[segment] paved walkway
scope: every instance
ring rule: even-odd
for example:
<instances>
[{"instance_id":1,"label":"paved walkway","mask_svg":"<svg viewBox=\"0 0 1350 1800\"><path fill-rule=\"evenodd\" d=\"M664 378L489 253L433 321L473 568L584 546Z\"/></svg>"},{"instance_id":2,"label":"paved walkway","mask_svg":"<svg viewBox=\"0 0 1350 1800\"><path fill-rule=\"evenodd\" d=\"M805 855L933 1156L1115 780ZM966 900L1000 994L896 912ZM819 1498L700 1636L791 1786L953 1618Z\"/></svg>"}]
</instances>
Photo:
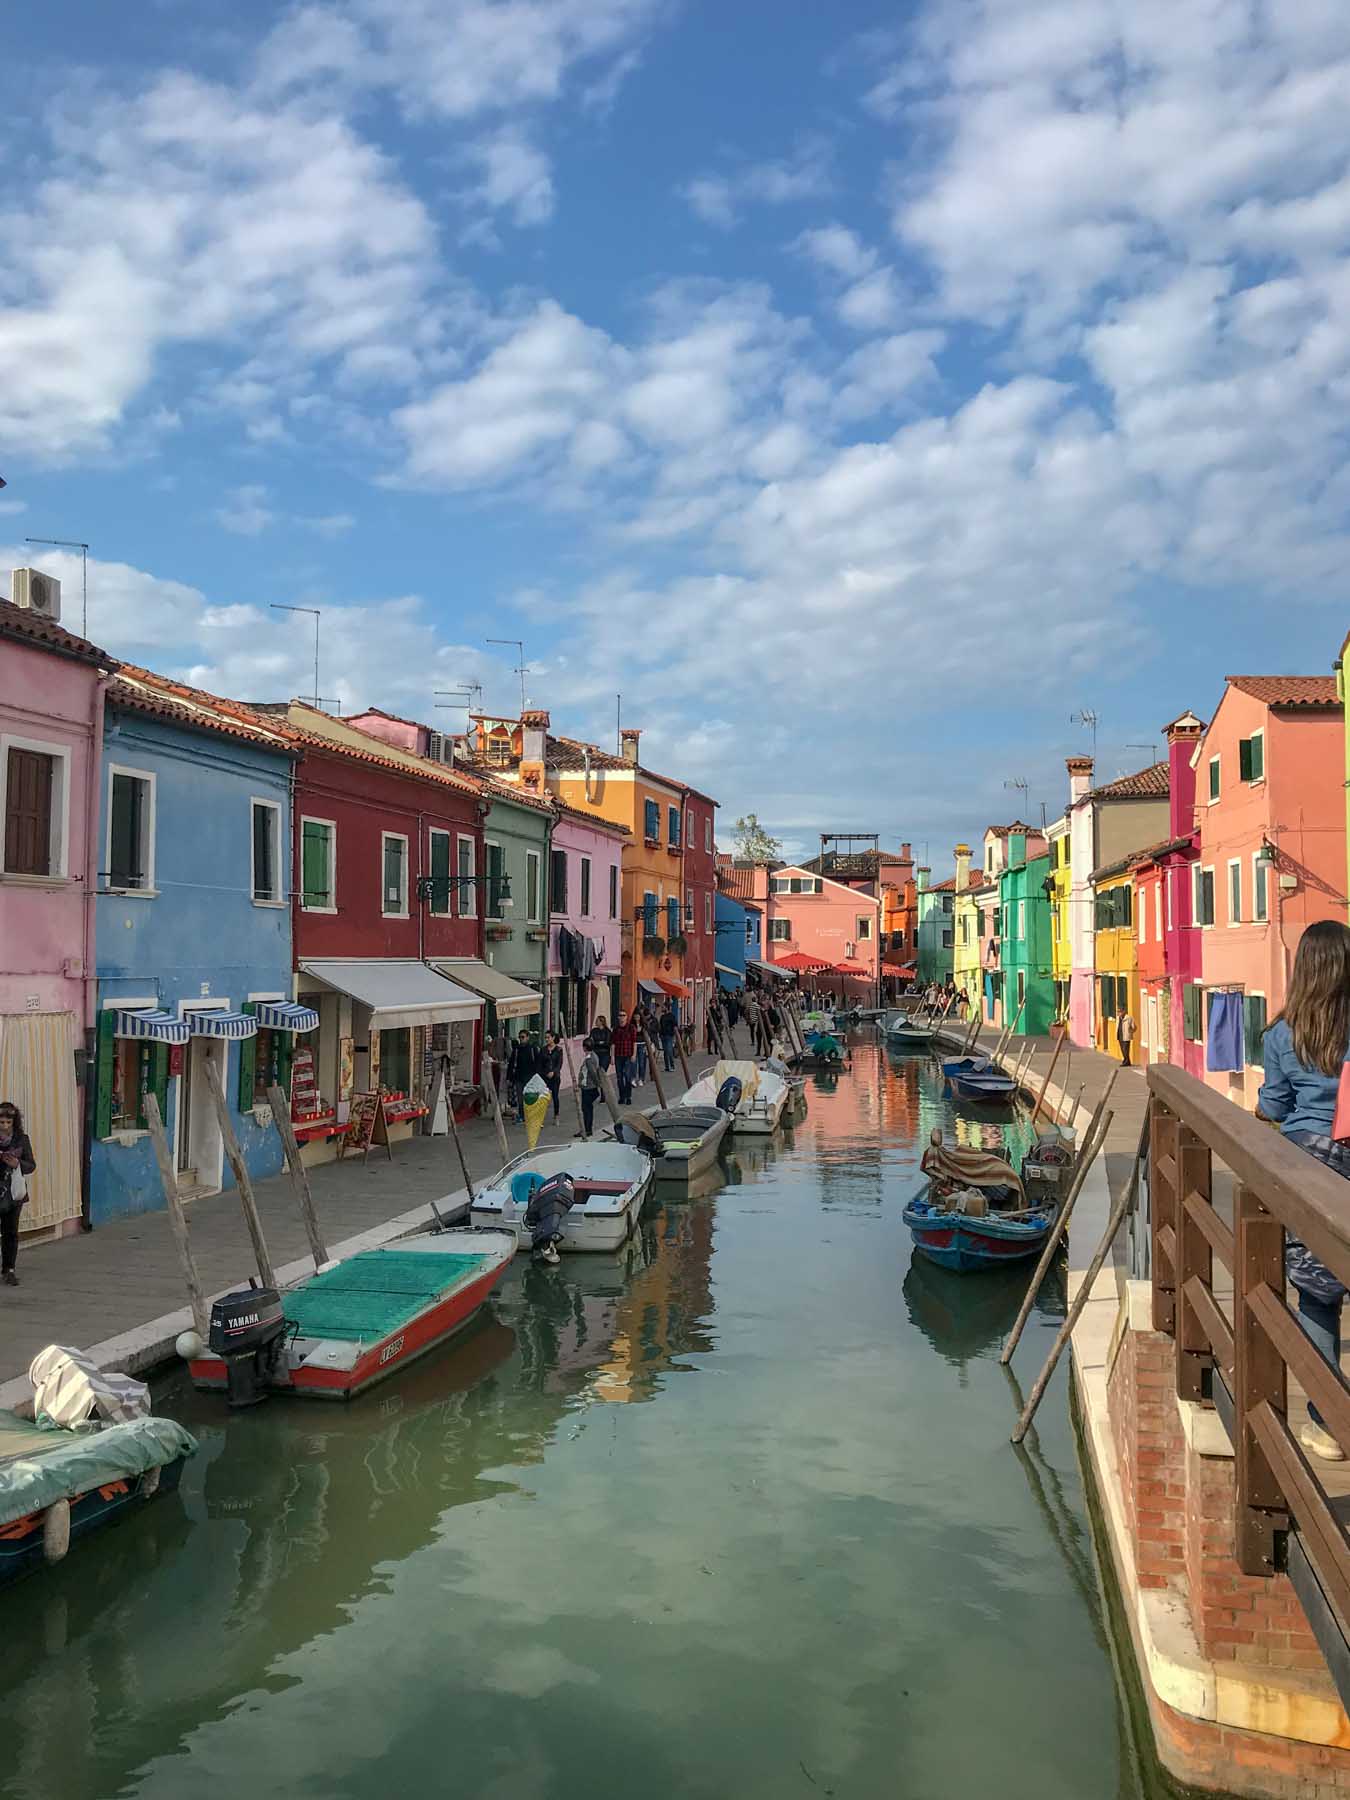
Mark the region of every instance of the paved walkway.
<instances>
[{"instance_id":1,"label":"paved walkway","mask_svg":"<svg viewBox=\"0 0 1350 1800\"><path fill-rule=\"evenodd\" d=\"M100 1358L108 1367L143 1368L162 1358L183 1323L153 1331L149 1327L186 1306L185 1290L166 1212L161 1209L20 1252L18 1289L0 1288L0 1384L23 1375L36 1352L52 1341L91 1349L133 1333L135 1340ZM462 1209L466 1198L452 1137L416 1137L393 1146L392 1160L376 1147L365 1164L358 1157L310 1170L310 1183L321 1230L330 1253L346 1241L369 1233L391 1236L421 1228L420 1210L431 1224L430 1200L444 1212ZM241 1284L254 1272L249 1240L237 1192L232 1190L192 1202L187 1210L192 1247L203 1289L209 1297ZM313 1268L289 1176L283 1174L254 1187L266 1241L277 1273L296 1261ZM459 1129L472 1179L488 1178L502 1165L493 1124L481 1118ZM578 1128L571 1092L563 1092L559 1124L546 1127L540 1144L569 1142ZM526 1148L524 1128L507 1120L512 1155ZM665 1083L672 1102L684 1092L679 1065ZM653 1104L658 1096L650 1080L635 1096L640 1104ZM689 1059L694 1080L714 1059L702 1055ZM598 1106L597 1125L608 1118Z\"/></svg>"}]
</instances>

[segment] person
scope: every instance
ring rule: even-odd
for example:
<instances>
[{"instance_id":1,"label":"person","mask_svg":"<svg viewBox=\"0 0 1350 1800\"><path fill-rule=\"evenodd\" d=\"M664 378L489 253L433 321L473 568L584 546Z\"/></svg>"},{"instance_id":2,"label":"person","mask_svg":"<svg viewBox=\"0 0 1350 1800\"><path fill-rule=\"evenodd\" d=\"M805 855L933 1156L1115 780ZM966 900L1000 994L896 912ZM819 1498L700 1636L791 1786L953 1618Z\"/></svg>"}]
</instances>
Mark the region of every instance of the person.
<instances>
[{"instance_id":1,"label":"person","mask_svg":"<svg viewBox=\"0 0 1350 1800\"><path fill-rule=\"evenodd\" d=\"M607 1071L610 1067L613 1035L606 1019L602 1017L593 1023L590 1034L592 1046L601 1069Z\"/></svg>"},{"instance_id":2,"label":"person","mask_svg":"<svg viewBox=\"0 0 1350 1800\"><path fill-rule=\"evenodd\" d=\"M958 1014L962 1022L966 1021L968 1017L970 1004L968 990L963 985L957 996L957 1006Z\"/></svg>"},{"instance_id":3,"label":"person","mask_svg":"<svg viewBox=\"0 0 1350 1800\"><path fill-rule=\"evenodd\" d=\"M545 1046L541 1056L540 1072L549 1090L552 1100L553 1119L559 1119L561 1078L564 1057L561 1039L557 1032L549 1032L546 1037Z\"/></svg>"},{"instance_id":4,"label":"person","mask_svg":"<svg viewBox=\"0 0 1350 1800\"><path fill-rule=\"evenodd\" d=\"M612 1040L619 1104L624 1107L632 1103L637 1039L637 1030L624 1011L619 1010Z\"/></svg>"},{"instance_id":5,"label":"person","mask_svg":"<svg viewBox=\"0 0 1350 1800\"><path fill-rule=\"evenodd\" d=\"M578 1070L577 1081L583 1121L583 1130L579 1135L589 1140L593 1136L594 1112L601 1087L601 1066L595 1050L592 1037L588 1036L582 1042L583 1055Z\"/></svg>"},{"instance_id":6,"label":"person","mask_svg":"<svg viewBox=\"0 0 1350 1800\"><path fill-rule=\"evenodd\" d=\"M1131 1048L1136 1029L1136 1022L1133 1016L1126 1008L1122 1008L1116 1020L1117 1036L1122 1066L1129 1067L1131 1063Z\"/></svg>"},{"instance_id":7,"label":"person","mask_svg":"<svg viewBox=\"0 0 1350 1800\"><path fill-rule=\"evenodd\" d=\"M21 1173L25 1183L37 1168L20 1110L11 1101L0 1102L0 1279L7 1286L19 1286L16 1270L20 1214L28 1195L18 1197L13 1193L15 1172Z\"/></svg>"},{"instance_id":8,"label":"person","mask_svg":"<svg viewBox=\"0 0 1350 1800\"><path fill-rule=\"evenodd\" d=\"M1283 1136L1346 1178L1350 1178L1350 1146L1331 1137L1342 1065L1350 1055L1350 927L1329 919L1309 925L1299 942L1284 1007L1264 1032L1264 1079L1258 1094L1258 1116L1279 1124ZM1344 1285L1299 1239L1285 1232L1285 1272L1298 1294L1299 1319L1304 1332L1333 1368L1339 1368ZM1299 1434L1304 1448L1327 1461L1344 1461L1344 1449L1328 1430L1317 1406L1309 1401L1309 1422Z\"/></svg>"},{"instance_id":9,"label":"person","mask_svg":"<svg viewBox=\"0 0 1350 1800\"><path fill-rule=\"evenodd\" d=\"M636 1062L636 1085L644 1085L648 1078L648 1056L647 1037L653 1028L648 1007L644 1001L640 1001L634 1010L633 1018L637 1030L635 1056Z\"/></svg>"},{"instance_id":10,"label":"person","mask_svg":"<svg viewBox=\"0 0 1350 1800\"><path fill-rule=\"evenodd\" d=\"M524 1103L525 1099L524 1090L527 1083L540 1070L540 1058L526 1030L521 1030L511 1050L507 1070L510 1092L517 1110L517 1122L523 1124L525 1118Z\"/></svg>"},{"instance_id":11,"label":"person","mask_svg":"<svg viewBox=\"0 0 1350 1800\"><path fill-rule=\"evenodd\" d=\"M675 1038L677 1022L672 1002L667 999L659 1021L659 1030L665 1070L671 1072L675 1065Z\"/></svg>"}]
</instances>

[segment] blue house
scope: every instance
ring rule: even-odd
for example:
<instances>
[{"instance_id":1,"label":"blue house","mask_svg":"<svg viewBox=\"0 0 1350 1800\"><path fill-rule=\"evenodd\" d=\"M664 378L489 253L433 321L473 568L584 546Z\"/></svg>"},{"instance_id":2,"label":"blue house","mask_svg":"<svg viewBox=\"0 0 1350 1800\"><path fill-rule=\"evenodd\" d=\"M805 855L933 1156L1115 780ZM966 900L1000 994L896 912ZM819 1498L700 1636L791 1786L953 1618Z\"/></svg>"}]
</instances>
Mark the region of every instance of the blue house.
<instances>
[{"instance_id":1,"label":"blue house","mask_svg":"<svg viewBox=\"0 0 1350 1800\"><path fill-rule=\"evenodd\" d=\"M91 1219L96 1222L164 1206L161 1178L147 1128L145 1096L153 1090L164 1120L179 1189L185 1198L216 1192L233 1183L207 1070L214 1067L248 1171L258 1179L280 1172L283 1151L265 1097L274 1080L287 1088L297 1034L317 1025L317 1016L292 1003L291 790L296 751L287 735L221 700L127 668L108 684L105 707L96 919L97 1019L90 1164Z\"/></svg>"},{"instance_id":2,"label":"blue house","mask_svg":"<svg viewBox=\"0 0 1350 1800\"><path fill-rule=\"evenodd\" d=\"M762 912L758 906L733 897L719 889L715 896L715 963L719 988L739 989L745 986L746 962L762 959Z\"/></svg>"}]
</instances>

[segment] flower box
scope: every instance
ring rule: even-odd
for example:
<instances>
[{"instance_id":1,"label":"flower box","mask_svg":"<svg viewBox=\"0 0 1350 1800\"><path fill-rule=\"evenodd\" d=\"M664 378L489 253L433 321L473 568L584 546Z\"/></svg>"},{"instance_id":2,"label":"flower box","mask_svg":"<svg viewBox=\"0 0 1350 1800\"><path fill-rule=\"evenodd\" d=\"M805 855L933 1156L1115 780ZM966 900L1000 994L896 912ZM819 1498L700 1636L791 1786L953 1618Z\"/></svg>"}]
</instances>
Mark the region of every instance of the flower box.
<instances>
[{"instance_id":1,"label":"flower box","mask_svg":"<svg viewBox=\"0 0 1350 1800\"><path fill-rule=\"evenodd\" d=\"M664 956L666 949L666 944L664 939L658 936L648 936L643 939L643 950L645 954L656 957Z\"/></svg>"}]
</instances>

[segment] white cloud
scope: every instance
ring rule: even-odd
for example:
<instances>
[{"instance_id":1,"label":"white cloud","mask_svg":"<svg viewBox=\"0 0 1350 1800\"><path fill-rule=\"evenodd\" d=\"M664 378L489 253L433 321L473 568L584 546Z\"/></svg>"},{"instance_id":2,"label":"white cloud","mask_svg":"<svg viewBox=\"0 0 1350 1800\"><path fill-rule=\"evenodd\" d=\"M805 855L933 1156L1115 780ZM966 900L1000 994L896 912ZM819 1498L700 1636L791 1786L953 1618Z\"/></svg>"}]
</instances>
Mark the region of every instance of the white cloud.
<instances>
[{"instance_id":1,"label":"white cloud","mask_svg":"<svg viewBox=\"0 0 1350 1800\"><path fill-rule=\"evenodd\" d=\"M893 270L887 267L879 269L861 279L848 288L838 302L838 315L848 325L860 331L871 332L883 330L897 322L902 310L901 294Z\"/></svg>"},{"instance_id":2,"label":"white cloud","mask_svg":"<svg viewBox=\"0 0 1350 1800\"><path fill-rule=\"evenodd\" d=\"M782 205L827 195L832 187L830 148L825 141L814 138L801 143L790 157L743 162L724 173L704 172L685 182L677 191L702 221L724 230L734 226L748 205Z\"/></svg>"},{"instance_id":3,"label":"white cloud","mask_svg":"<svg viewBox=\"0 0 1350 1800\"><path fill-rule=\"evenodd\" d=\"M857 281L874 269L878 260L876 251L865 244L853 230L837 223L805 231L796 239L793 248L830 273L850 281Z\"/></svg>"},{"instance_id":4,"label":"white cloud","mask_svg":"<svg viewBox=\"0 0 1350 1800\"><path fill-rule=\"evenodd\" d=\"M548 159L517 128L506 128L480 141L471 148L470 157L482 170L477 194L493 210L509 210L517 226L533 226L545 223L551 218L554 207L554 192Z\"/></svg>"},{"instance_id":5,"label":"white cloud","mask_svg":"<svg viewBox=\"0 0 1350 1800\"><path fill-rule=\"evenodd\" d=\"M227 497L225 504L216 510L215 519L223 529L238 535L255 536L260 534L275 522L276 515L267 503L267 488L259 484L249 484L233 489Z\"/></svg>"},{"instance_id":6,"label":"white cloud","mask_svg":"<svg viewBox=\"0 0 1350 1800\"><path fill-rule=\"evenodd\" d=\"M0 497L0 517L16 516L27 510L27 502L20 499Z\"/></svg>"}]
</instances>

